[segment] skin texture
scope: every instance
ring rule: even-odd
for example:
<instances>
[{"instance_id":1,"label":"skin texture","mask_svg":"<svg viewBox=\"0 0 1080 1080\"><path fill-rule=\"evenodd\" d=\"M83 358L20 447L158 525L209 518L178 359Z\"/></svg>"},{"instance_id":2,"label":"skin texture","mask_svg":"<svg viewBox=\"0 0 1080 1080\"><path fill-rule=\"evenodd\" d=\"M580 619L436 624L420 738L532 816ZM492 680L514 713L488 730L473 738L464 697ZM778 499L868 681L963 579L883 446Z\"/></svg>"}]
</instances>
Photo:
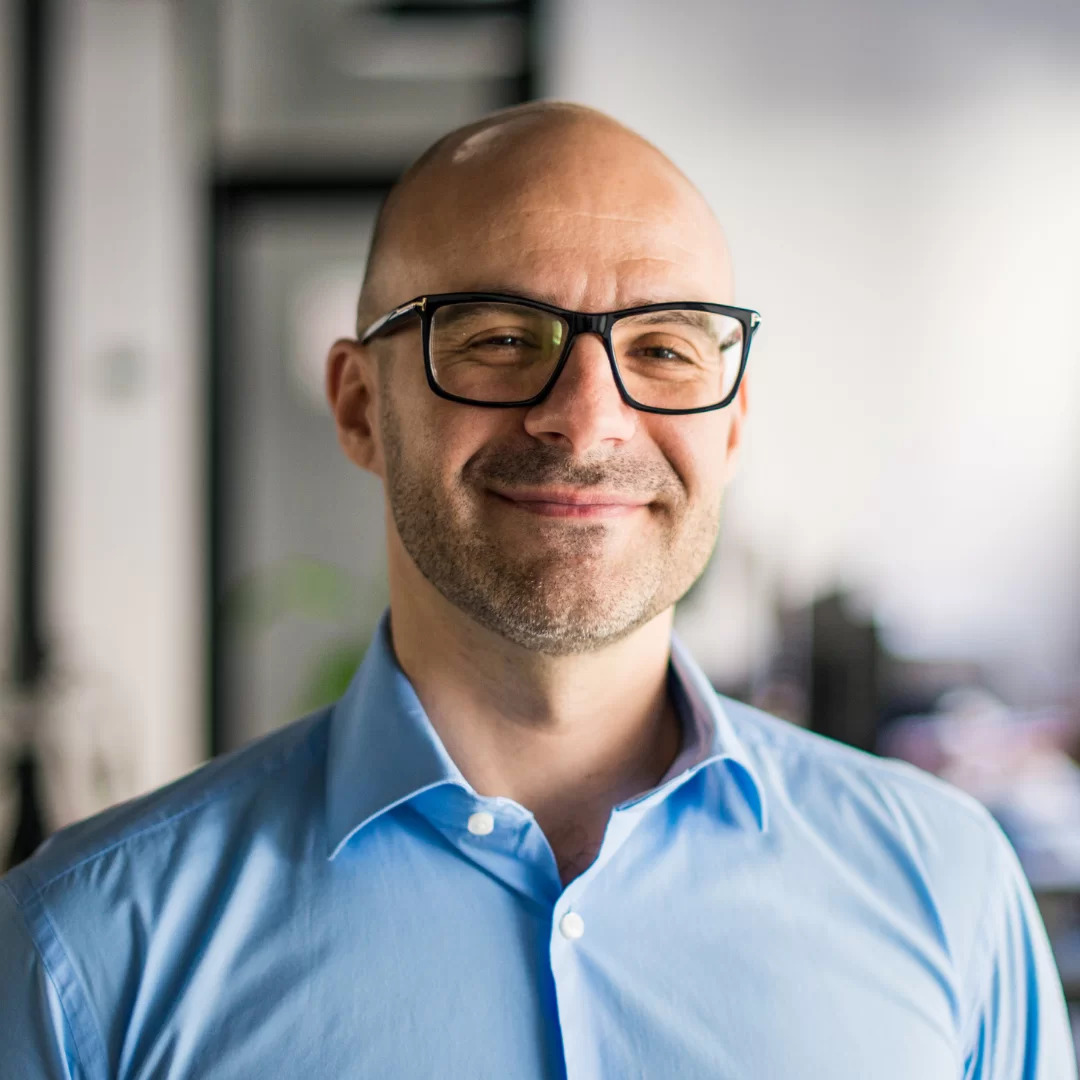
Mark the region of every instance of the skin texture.
<instances>
[{"instance_id":1,"label":"skin texture","mask_svg":"<svg viewBox=\"0 0 1080 1080\"><path fill-rule=\"evenodd\" d=\"M723 492L733 473L747 404L746 379L732 405L711 413L669 417L639 412L621 401L600 338L581 336L550 396L530 409L486 409L440 400L425 384L418 319L404 329L365 347L351 340L336 341L328 357L327 390L341 445L352 461L382 477L386 493L392 636L396 654L451 755L478 793L513 797L537 816L567 882L592 863L613 805L654 786L677 754L681 736L665 687L673 606L700 574L716 541ZM501 112L444 138L407 173L384 207L359 305L360 327L420 294L472 290L514 293L589 312L671 300L732 302L732 273L724 234L697 190L659 151L606 116L578 106L544 102ZM616 501L600 509L589 498Z\"/></svg>"}]
</instances>

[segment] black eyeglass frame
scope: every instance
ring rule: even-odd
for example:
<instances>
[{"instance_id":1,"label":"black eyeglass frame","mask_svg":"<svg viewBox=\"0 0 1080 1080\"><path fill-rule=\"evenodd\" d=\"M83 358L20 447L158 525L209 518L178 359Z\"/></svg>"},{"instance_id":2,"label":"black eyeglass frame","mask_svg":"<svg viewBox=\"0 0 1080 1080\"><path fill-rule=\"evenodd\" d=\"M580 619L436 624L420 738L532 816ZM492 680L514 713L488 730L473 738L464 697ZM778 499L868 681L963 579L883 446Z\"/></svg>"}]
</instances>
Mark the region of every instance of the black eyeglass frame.
<instances>
[{"instance_id":1,"label":"black eyeglass frame","mask_svg":"<svg viewBox=\"0 0 1080 1080\"><path fill-rule=\"evenodd\" d=\"M658 414L681 415L715 411L728 405L734 400L745 372L751 341L760 324L761 316L756 310L722 304L688 301L655 303L600 313L577 312L525 297L510 294L475 292L458 292L422 295L400 305L368 326L358 337L361 346L396 331L414 314L420 317L426 378L430 389L439 397L462 404L498 408L522 408L539 404L550 393L566 364L576 337L583 333L594 333L602 338L619 395L626 404L638 410ZM431 332L434 313L441 307L468 302L483 302L511 304L533 308L559 317L567 323L569 331L561 353L550 377L538 393L527 399L505 402L480 401L452 394L437 384L431 358ZM695 310L724 315L738 321L743 327L742 353L738 372L731 390L719 403L687 409L661 408L640 403L629 394L619 372L611 339L612 326L622 317L668 310Z\"/></svg>"}]
</instances>

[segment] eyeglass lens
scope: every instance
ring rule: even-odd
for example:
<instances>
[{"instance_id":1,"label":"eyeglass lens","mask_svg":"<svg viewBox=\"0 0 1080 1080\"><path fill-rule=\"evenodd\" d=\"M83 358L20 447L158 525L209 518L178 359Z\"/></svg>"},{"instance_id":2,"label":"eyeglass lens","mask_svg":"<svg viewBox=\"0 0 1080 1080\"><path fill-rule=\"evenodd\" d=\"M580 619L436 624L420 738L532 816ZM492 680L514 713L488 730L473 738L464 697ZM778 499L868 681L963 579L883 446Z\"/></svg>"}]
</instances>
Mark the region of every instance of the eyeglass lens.
<instances>
[{"instance_id":1,"label":"eyeglass lens","mask_svg":"<svg viewBox=\"0 0 1080 1080\"><path fill-rule=\"evenodd\" d=\"M527 400L541 391L561 358L569 331L567 322L553 313L508 303L462 302L438 308L432 315L430 353L435 383L450 394L479 402L501 403ZM728 396L738 375L743 349L743 326L736 318L692 308L628 315L617 320L610 333L617 366L627 393L639 404L656 408L695 409L717 404Z\"/></svg>"}]
</instances>

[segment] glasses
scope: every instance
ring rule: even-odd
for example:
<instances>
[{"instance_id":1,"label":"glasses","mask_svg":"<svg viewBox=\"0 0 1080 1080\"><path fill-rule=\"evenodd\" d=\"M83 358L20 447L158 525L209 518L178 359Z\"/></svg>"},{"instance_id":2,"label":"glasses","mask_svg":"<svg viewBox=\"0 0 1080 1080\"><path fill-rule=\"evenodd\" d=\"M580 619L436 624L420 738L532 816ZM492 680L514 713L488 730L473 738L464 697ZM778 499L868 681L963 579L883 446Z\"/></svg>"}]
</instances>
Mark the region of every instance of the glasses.
<instances>
[{"instance_id":1,"label":"glasses","mask_svg":"<svg viewBox=\"0 0 1080 1080\"><path fill-rule=\"evenodd\" d=\"M376 320L360 336L361 345L400 329L413 314L420 317L426 375L431 390L442 398L466 404L491 407L518 407L536 405L549 394L566 363L576 336L590 332L602 338L621 399L634 408L653 413L682 414L718 410L733 401L745 370L751 341L760 323L760 315L753 310L721 304L694 302L655 303L603 313L574 312L527 298L495 293L444 293L417 297Z\"/></svg>"}]
</instances>

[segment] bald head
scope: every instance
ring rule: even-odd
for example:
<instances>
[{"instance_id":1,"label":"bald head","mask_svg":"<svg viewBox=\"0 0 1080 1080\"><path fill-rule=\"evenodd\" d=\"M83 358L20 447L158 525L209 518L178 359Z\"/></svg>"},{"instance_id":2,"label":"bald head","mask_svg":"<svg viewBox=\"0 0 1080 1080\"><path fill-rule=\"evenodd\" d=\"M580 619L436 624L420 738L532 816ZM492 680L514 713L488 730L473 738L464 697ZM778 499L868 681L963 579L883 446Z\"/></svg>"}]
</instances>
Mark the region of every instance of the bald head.
<instances>
[{"instance_id":1,"label":"bald head","mask_svg":"<svg viewBox=\"0 0 1080 1080\"><path fill-rule=\"evenodd\" d=\"M592 265L577 259L576 274L591 277L600 288L590 289L584 280L568 282L571 292L594 293L601 308L610 303L602 299L604 282L596 282L598 260L605 262L600 277L618 274L624 259L639 262L651 244L654 258L702 270L713 283L710 295L690 296L684 288L677 299L719 300L731 290L731 270L724 234L698 189L657 148L604 113L576 104L538 101L498 112L443 136L410 167L389 193L377 222L360 301L360 326L417 293L479 289L537 294L535 289L513 287L524 268L558 255L560 267L574 275L576 268L567 265L566 253L594 238Z\"/></svg>"}]
</instances>

